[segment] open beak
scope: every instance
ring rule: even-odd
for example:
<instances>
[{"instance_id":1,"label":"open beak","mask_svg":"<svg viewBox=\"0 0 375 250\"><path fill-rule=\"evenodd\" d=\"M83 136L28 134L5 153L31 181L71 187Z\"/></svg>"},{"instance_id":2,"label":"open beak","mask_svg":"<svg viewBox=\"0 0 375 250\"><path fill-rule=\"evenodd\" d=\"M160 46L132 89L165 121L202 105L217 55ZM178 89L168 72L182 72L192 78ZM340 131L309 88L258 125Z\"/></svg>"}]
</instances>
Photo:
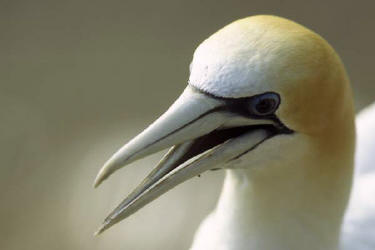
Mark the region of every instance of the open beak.
<instances>
[{"instance_id":1,"label":"open beak","mask_svg":"<svg viewBox=\"0 0 375 250\"><path fill-rule=\"evenodd\" d=\"M273 120L254 119L249 117L245 117L235 112L229 107L228 102L225 98L217 98L198 91L189 85L177 100L165 113L146 129L124 146L107 161L97 176L94 185L96 187L118 169L136 160L169 147L172 147L155 168L143 181L106 219L96 234L100 233L132 214L153 200L182 182L213 168L224 167L231 161L239 158L253 149L267 139L278 133L278 124Z\"/></svg>"}]
</instances>

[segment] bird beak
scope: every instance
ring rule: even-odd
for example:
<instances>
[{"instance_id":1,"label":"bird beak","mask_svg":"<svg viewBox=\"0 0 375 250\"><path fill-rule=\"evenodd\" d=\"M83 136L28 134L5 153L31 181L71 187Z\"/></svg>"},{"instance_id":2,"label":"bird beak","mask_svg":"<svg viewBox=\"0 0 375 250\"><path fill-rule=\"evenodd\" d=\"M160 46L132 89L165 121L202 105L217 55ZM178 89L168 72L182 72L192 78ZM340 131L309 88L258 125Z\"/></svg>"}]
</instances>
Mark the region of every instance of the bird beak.
<instances>
[{"instance_id":1,"label":"bird beak","mask_svg":"<svg viewBox=\"0 0 375 250\"><path fill-rule=\"evenodd\" d=\"M131 194L108 216L96 234L99 234L111 226L132 214L150 202L177 185L208 170L219 167L224 167L227 163L239 158L250 151L258 145L275 134L275 130L271 129L273 122L269 120L253 119L236 114L230 110L224 98L216 98L198 91L189 85L183 93L167 111L145 130L125 145L107 161L97 176L94 184L95 188L118 169L136 160L169 147L172 147L155 168Z\"/></svg>"}]
</instances>

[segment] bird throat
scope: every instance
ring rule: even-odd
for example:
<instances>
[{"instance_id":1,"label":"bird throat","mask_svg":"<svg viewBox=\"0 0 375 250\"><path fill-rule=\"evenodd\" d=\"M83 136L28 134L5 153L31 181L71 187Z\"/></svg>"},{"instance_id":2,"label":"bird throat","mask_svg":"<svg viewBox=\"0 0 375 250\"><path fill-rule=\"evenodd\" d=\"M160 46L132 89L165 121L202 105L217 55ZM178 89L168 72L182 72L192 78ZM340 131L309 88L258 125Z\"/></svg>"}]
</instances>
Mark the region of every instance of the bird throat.
<instances>
[{"instance_id":1,"label":"bird throat","mask_svg":"<svg viewBox=\"0 0 375 250\"><path fill-rule=\"evenodd\" d=\"M280 181L281 177L277 180L273 178L257 179L251 178L246 170L227 170L222 192L216 209L205 221L199 230L195 238L192 250L204 249L209 250L217 249L244 250L313 250L338 250L339 233L342 217L345 209L346 201L339 206L326 201L327 197L317 195L311 187L302 183L293 183L289 175L286 182ZM301 178L297 175L296 180Z\"/></svg>"}]
</instances>

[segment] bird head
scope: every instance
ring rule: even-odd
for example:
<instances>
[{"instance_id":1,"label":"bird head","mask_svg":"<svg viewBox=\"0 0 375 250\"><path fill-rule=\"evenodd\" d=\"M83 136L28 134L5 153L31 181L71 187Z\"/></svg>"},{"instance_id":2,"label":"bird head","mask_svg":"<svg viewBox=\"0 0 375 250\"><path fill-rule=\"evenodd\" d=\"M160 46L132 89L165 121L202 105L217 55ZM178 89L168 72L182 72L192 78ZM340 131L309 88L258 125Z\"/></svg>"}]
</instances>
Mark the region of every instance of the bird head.
<instances>
[{"instance_id":1,"label":"bird head","mask_svg":"<svg viewBox=\"0 0 375 250\"><path fill-rule=\"evenodd\" d=\"M156 167L134 191L107 217L99 233L128 216L159 196L182 182L211 169L224 168L248 170L259 169L266 174L276 168L296 162L302 162L307 157L328 157L327 148L331 155L339 155L344 151L352 155L353 147L353 107L349 83L343 66L339 58L329 44L320 36L300 25L282 18L271 16L254 16L235 21L208 38L196 49L190 68L189 84L182 94L165 113L141 133L121 148L108 160L100 171L95 181L96 187L116 170L136 160L169 147L172 147Z\"/></svg>"}]
</instances>

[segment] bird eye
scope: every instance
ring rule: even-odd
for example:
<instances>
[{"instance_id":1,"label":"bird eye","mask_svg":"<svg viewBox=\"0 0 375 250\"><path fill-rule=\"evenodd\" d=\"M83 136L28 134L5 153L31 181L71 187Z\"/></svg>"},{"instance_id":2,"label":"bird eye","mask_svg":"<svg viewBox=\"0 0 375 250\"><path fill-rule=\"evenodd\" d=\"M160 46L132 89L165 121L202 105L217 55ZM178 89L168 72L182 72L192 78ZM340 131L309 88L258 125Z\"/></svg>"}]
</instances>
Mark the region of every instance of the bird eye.
<instances>
[{"instance_id":1,"label":"bird eye","mask_svg":"<svg viewBox=\"0 0 375 250\"><path fill-rule=\"evenodd\" d=\"M280 100L279 96L275 93L266 93L256 96L255 96L250 105L251 111L253 113L256 115L262 116L269 115L276 111L280 102Z\"/></svg>"}]
</instances>

